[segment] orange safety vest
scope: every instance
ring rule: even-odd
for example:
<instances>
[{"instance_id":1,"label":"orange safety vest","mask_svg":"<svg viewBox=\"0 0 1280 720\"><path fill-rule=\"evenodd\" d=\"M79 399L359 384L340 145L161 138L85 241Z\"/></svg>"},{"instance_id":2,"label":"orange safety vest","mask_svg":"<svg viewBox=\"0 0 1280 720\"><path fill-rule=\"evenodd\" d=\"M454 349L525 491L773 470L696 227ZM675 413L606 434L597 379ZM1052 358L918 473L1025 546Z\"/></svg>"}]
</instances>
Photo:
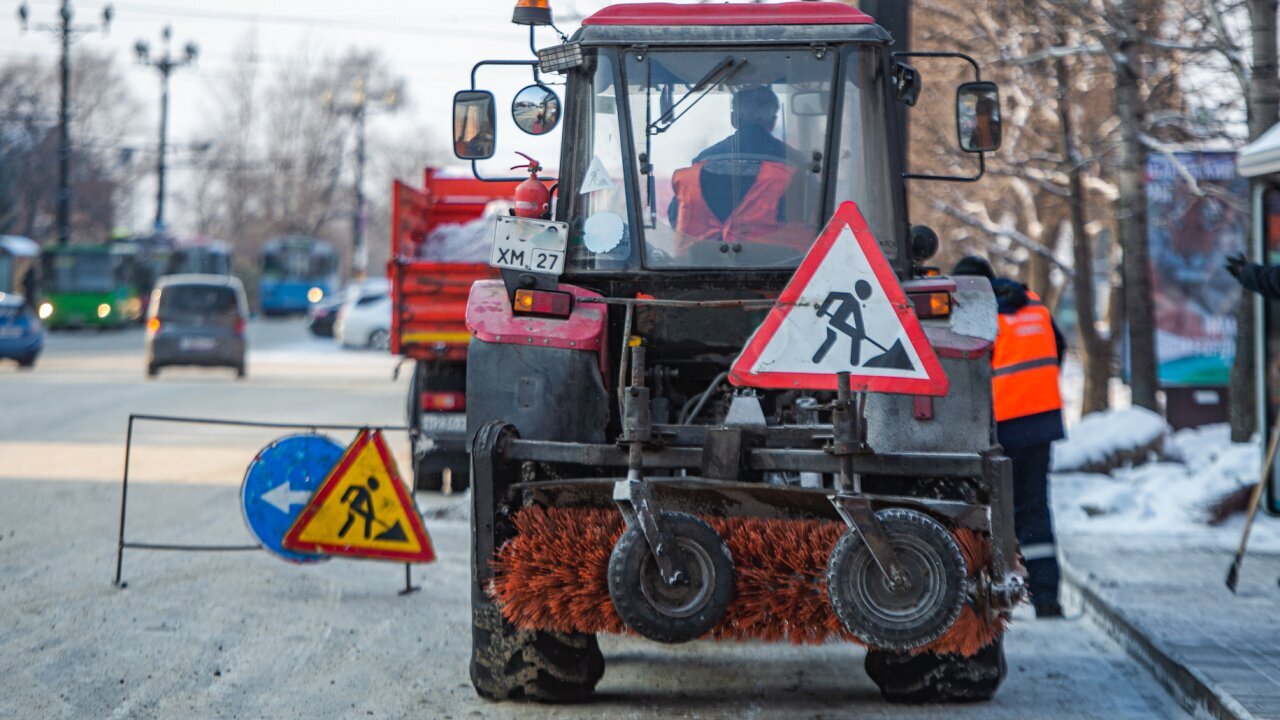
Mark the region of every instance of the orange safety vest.
<instances>
[{"instance_id":1,"label":"orange safety vest","mask_svg":"<svg viewBox=\"0 0 1280 720\"><path fill-rule=\"evenodd\" d=\"M701 175L705 161L673 172L672 183L678 209L676 251L684 254L693 243L700 241L716 241L771 244L807 248L814 240L812 230L801 225L778 222L778 208L798 170L780 162L762 161L754 183L730 216L722 223L708 205L702 192Z\"/></svg>"},{"instance_id":2,"label":"orange safety vest","mask_svg":"<svg viewBox=\"0 0 1280 720\"><path fill-rule=\"evenodd\" d=\"M992 358L992 386L995 417L998 422L1061 409L1062 403L1058 382L1058 359L1055 335L1049 310L1030 293L1032 301L1014 313L999 313L998 318L998 332Z\"/></svg>"}]
</instances>

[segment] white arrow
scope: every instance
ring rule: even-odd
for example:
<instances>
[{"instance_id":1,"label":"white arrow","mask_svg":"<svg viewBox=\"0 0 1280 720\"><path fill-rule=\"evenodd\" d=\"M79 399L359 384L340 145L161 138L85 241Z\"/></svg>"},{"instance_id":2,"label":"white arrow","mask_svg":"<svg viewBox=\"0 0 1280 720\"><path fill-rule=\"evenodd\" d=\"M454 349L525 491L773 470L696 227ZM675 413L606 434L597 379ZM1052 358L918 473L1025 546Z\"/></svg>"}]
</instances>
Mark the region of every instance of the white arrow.
<instances>
[{"instance_id":1,"label":"white arrow","mask_svg":"<svg viewBox=\"0 0 1280 720\"><path fill-rule=\"evenodd\" d=\"M310 490L295 491L291 489L287 481L260 495L262 499L287 515L292 505L305 505L310 499L312 494Z\"/></svg>"}]
</instances>

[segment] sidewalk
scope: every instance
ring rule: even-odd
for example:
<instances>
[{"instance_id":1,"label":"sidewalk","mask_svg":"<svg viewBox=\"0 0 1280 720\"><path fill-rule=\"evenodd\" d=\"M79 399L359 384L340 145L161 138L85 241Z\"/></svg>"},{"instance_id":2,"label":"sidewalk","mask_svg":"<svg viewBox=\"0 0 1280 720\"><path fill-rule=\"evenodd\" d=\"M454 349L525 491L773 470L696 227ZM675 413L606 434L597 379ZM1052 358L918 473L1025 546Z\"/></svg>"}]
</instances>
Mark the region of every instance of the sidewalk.
<instances>
[{"instance_id":1,"label":"sidewalk","mask_svg":"<svg viewBox=\"0 0 1280 720\"><path fill-rule=\"evenodd\" d=\"M1248 554L1242 566L1238 595L1232 595L1225 586L1225 576L1232 557L1231 551L1195 549L1131 549L1125 538L1061 537L1065 591L1081 599L1085 613L1109 631L1129 652L1139 658L1184 707L1196 714L1225 719L1280 719L1280 555Z\"/></svg>"}]
</instances>

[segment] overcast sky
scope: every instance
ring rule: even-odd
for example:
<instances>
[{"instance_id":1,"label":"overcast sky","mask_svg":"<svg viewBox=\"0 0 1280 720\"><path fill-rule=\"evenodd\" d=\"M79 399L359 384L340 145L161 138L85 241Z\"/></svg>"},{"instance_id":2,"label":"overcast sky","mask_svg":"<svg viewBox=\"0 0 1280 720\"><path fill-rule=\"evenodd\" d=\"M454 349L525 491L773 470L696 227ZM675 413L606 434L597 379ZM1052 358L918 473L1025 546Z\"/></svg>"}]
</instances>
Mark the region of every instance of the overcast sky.
<instances>
[{"instance_id":1,"label":"overcast sky","mask_svg":"<svg viewBox=\"0 0 1280 720\"><path fill-rule=\"evenodd\" d=\"M385 131L398 123L433 126L439 133L448 134L449 108L454 91L468 87L471 65L483 58L529 58L528 31L509 22L514 0L403 1L379 0L340 2L333 0L153 0L142 2L114 1L115 15L109 35L87 34L78 43L115 52L145 111L135 142L154 144L158 125L159 79L157 71L134 64L133 43L142 38L158 48L162 27L172 25L175 50L190 40L199 44L200 56L196 67L177 71L172 78L170 142L178 146L200 140L201 117L209 111L208 88L237 63L248 62L235 52L251 32L256 35L259 62L267 72L306 49L309 55L338 54L350 48L381 50L394 72L404 76L411 105L401 117L377 120ZM37 31L34 26L56 22L60 0L29 0L32 30L22 34L17 17L18 1L0 0L0 61L36 56L55 60L59 48L51 35ZM567 33L578 26L573 19L609 3L604 0L551 0L558 24ZM105 3L82 0L73 4L77 22L97 22ZM495 77L491 81L501 110L509 100L514 76L506 83ZM151 211L152 202L143 200L134 218L135 225ZM540 31L539 47L555 43L555 36L549 31ZM181 230L182 208L174 201L174 229Z\"/></svg>"}]
</instances>

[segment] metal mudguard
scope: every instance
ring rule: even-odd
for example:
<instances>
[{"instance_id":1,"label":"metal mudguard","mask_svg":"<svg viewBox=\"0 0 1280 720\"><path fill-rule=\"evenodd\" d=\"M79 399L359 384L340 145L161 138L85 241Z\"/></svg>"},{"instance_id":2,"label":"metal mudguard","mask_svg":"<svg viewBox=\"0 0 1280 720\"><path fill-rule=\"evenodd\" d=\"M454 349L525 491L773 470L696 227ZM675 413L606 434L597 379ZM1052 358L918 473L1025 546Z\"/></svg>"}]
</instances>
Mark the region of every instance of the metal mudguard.
<instances>
[{"instance_id":1,"label":"metal mudguard","mask_svg":"<svg viewBox=\"0 0 1280 720\"><path fill-rule=\"evenodd\" d=\"M529 439L600 443L605 441L605 428L609 421L609 401L595 352L522 345L491 343L473 339L470 346L467 370L467 430L469 439L473 439L480 427L491 420L502 420L518 428L521 437Z\"/></svg>"},{"instance_id":2,"label":"metal mudguard","mask_svg":"<svg viewBox=\"0 0 1280 720\"><path fill-rule=\"evenodd\" d=\"M903 395L869 394L867 402L868 443L877 452L983 452L995 444L992 410L990 355L997 328L997 306L989 282L980 277L956 277L952 315L947 320L922 320L929 341L940 360L949 383L947 396L935 398Z\"/></svg>"}]
</instances>

